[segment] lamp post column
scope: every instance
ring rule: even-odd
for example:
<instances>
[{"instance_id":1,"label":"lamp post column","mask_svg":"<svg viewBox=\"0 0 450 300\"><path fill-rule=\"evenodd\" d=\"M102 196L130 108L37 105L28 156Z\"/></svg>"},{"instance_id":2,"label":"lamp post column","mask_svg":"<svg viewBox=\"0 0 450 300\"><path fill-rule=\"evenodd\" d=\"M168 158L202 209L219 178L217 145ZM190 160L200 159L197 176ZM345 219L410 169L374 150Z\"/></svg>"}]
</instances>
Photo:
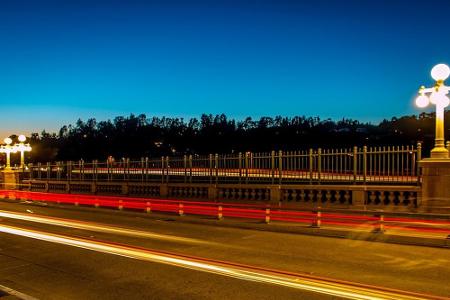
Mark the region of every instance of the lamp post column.
<instances>
[{"instance_id":1,"label":"lamp post column","mask_svg":"<svg viewBox=\"0 0 450 300\"><path fill-rule=\"evenodd\" d=\"M23 171L25 167L25 155L24 157L25 152L30 152L32 149L29 144L25 144L26 138L24 135L20 135L18 138L18 139L20 143L17 145L16 146L17 149L20 153L20 167Z\"/></svg>"},{"instance_id":2,"label":"lamp post column","mask_svg":"<svg viewBox=\"0 0 450 300\"><path fill-rule=\"evenodd\" d=\"M10 163L10 155L11 151L10 153L9 148L6 152L6 165L5 169L8 170L12 169L11 168Z\"/></svg>"},{"instance_id":3,"label":"lamp post column","mask_svg":"<svg viewBox=\"0 0 450 300\"><path fill-rule=\"evenodd\" d=\"M444 129L444 106L439 103L437 104L436 105L436 110L435 139L435 143L434 147L431 151L431 157L434 158L448 158L449 153L445 146Z\"/></svg>"},{"instance_id":4,"label":"lamp post column","mask_svg":"<svg viewBox=\"0 0 450 300\"><path fill-rule=\"evenodd\" d=\"M24 150L21 150L20 153L21 157L20 155L20 168L23 169L24 167L24 160L25 162L24 155Z\"/></svg>"},{"instance_id":5,"label":"lamp post column","mask_svg":"<svg viewBox=\"0 0 450 300\"><path fill-rule=\"evenodd\" d=\"M11 153L15 153L17 152L17 148L15 146L11 146L12 142L11 138L5 138L3 142L7 145L3 145L0 147L0 151L6 155L6 166L2 173L2 177L3 181L2 186L5 189L15 189L17 184L17 179L16 172L14 172L11 168Z\"/></svg>"},{"instance_id":6,"label":"lamp post column","mask_svg":"<svg viewBox=\"0 0 450 300\"><path fill-rule=\"evenodd\" d=\"M17 153L17 149L15 147L11 146L12 142L11 138L9 138L9 137L4 139L4 143L7 145L1 146L1 152L2 152L6 154L6 163L5 170L7 171L11 170L11 152Z\"/></svg>"}]
</instances>

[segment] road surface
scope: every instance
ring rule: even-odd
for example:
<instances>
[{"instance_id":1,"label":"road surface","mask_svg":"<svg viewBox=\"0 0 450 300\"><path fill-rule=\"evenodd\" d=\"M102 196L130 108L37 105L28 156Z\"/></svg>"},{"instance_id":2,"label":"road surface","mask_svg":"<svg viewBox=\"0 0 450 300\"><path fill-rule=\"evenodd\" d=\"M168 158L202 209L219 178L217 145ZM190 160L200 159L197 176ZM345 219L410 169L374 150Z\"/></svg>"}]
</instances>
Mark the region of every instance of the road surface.
<instances>
[{"instance_id":1,"label":"road surface","mask_svg":"<svg viewBox=\"0 0 450 300\"><path fill-rule=\"evenodd\" d=\"M134 214L108 210L62 209L35 205L0 202L0 232L0 284L40 299L320 299L351 298L352 294L338 294L337 290L361 294L356 283L446 297L450 296L450 250L446 249L387 244L330 238L191 224L177 221L169 215L156 215ZM346 282L342 286L330 284L329 279ZM20 213L34 218L20 217Z\"/></svg>"}]
</instances>

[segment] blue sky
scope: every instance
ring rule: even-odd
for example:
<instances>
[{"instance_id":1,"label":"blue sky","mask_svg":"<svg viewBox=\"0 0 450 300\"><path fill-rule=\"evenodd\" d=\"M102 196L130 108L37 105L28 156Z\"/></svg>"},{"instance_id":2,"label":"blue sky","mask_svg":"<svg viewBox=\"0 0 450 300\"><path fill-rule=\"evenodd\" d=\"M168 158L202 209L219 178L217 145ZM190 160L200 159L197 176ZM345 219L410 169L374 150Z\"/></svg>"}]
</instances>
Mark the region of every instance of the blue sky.
<instances>
[{"instance_id":1,"label":"blue sky","mask_svg":"<svg viewBox=\"0 0 450 300\"><path fill-rule=\"evenodd\" d=\"M338 119L345 117L374 122L394 116L417 113L411 102L419 86L432 84L429 72L433 64L450 62L450 40L448 36L450 2L446 1L312 1L153 1L0 1L0 96L3 112L0 124L0 134L59 129L62 125L91 117L101 120L129 114L165 115L189 118L204 113L224 113L235 118L283 115L287 116L302 115Z\"/></svg>"}]
</instances>

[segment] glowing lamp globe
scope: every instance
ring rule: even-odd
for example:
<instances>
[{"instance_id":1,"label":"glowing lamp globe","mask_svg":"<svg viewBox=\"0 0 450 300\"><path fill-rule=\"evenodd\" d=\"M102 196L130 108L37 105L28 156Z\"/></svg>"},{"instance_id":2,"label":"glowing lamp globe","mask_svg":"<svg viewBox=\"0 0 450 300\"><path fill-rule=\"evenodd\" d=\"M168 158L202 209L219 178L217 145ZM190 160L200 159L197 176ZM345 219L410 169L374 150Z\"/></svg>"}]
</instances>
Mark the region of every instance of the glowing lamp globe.
<instances>
[{"instance_id":1,"label":"glowing lamp globe","mask_svg":"<svg viewBox=\"0 0 450 300\"><path fill-rule=\"evenodd\" d=\"M8 137L9 138L5 138L4 141L5 144L10 145L12 143L12 139Z\"/></svg>"},{"instance_id":2,"label":"glowing lamp globe","mask_svg":"<svg viewBox=\"0 0 450 300\"><path fill-rule=\"evenodd\" d=\"M441 99L443 95L441 92L432 92L430 96L430 103L434 104L435 105L441 102Z\"/></svg>"},{"instance_id":3,"label":"glowing lamp globe","mask_svg":"<svg viewBox=\"0 0 450 300\"><path fill-rule=\"evenodd\" d=\"M19 135L18 139L20 143L21 142L25 142L26 141L26 137L23 135Z\"/></svg>"},{"instance_id":4,"label":"glowing lamp globe","mask_svg":"<svg viewBox=\"0 0 450 300\"><path fill-rule=\"evenodd\" d=\"M430 100L427 96L423 95L419 95L416 99L415 102L417 107L422 108L423 108L429 105L430 101Z\"/></svg>"},{"instance_id":5,"label":"glowing lamp globe","mask_svg":"<svg viewBox=\"0 0 450 300\"><path fill-rule=\"evenodd\" d=\"M446 107L449 106L450 102L450 99L446 96L444 96L441 100L440 106L441 105L442 107Z\"/></svg>"},{"instance_id":6,"label":"glowing lamp globe","mask_svg":"<svg viewBox=\"0 0 450 300\"><path fill-rule=\"evenodd\" d=\"M450 69L447 65L443 64L438 64L432 68L431 73L432 78L437 81L443 81L447 79L449 77L450 73Z\"/></svg>"},{"instance_id":7,"label":"glowing lamp globe","mask_svg":"<svg viewBox=\"0 0 450 300\"><path fill-rule=\"evenodd\" d=\"M448 106L449 104L449 100L445 93L441 91L437 92L435 92L431 93L430 98L430 103L444 107Z\"/></svg>"}]
</instances>

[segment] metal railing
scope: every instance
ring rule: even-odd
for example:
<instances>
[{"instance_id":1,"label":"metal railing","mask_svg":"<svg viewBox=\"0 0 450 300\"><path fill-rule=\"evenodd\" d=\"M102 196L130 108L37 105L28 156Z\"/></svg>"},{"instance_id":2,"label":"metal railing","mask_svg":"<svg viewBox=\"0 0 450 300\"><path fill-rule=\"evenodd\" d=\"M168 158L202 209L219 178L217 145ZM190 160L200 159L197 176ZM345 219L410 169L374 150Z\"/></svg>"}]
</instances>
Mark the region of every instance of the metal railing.
<instances>
[{"instance_id":1,"label":"metal railing","mask_svg":"<svg viewBox=\"0 0 450 300\"><path fill-rule=\"evenodd\" d=\"M277 151L258 153L252 153L193 155L185 155L181 157L175 157L143 158L139 160L132 160L125 158L119 161L111 161L101 162L97 161L87 162L83 161L29 164L25 173L26 179L78 181L129 181L171 183L208 183L212 184L227 183L235 184L239 183L294 184L304 183L317 184L323 183L366 184L417 184L420 180L418 162L421 158L421 144L416 146L358 147L343 149L312 149L305 151Z\"/></svg>"}]
</instances>

